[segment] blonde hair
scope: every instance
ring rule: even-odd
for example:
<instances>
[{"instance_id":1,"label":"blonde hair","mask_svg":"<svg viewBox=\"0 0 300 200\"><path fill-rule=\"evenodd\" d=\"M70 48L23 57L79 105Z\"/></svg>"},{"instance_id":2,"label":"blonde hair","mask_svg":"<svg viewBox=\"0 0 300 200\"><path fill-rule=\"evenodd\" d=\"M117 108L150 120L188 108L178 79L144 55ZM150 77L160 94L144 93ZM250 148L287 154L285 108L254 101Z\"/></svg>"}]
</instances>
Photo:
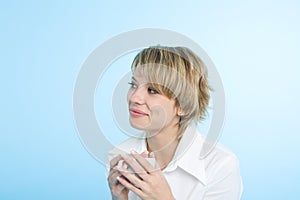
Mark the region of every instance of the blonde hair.
<instances>
[{"instance_id":1,"label":"blonde hair","mask_svg":"<svg viewBox=\"0 0 300 200\"><path fill-rule=\"evenodd\" d=\"M175 47L153 46L143 50L137 54L133 61L131 68L133 73L134 73L138 65L142 74L153 87L155 89L161 94L166 96L171 99L175 99L176 105L183 111L183 115L180 116L179 127L179 133L178 138L180 138L189 124L193 121L197 122L205 118L206 112L209 102L210 96L209 92L211 89L208 83L207 76L207 70L204 64L198 56L189 49L185 47Z\"/></svg>"}]
</instances>

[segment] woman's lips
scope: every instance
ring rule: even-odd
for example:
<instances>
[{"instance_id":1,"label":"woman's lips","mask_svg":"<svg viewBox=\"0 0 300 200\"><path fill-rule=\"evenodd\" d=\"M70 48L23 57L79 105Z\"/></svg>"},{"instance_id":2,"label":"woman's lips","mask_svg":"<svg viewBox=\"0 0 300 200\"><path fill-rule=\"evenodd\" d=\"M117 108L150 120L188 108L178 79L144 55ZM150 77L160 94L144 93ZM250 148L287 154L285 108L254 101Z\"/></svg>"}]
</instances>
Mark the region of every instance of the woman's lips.
<instances>
[{"instance_id":1,"label":"woman's lips","mask_svg":"<svg viewBox=\"0 0 300 200\"><path fill-rule=\"evenodd\" d=\"M132 117L133 116L138 117L145 116L149 115L144 112L137 109L131 109L129 110Z\"/></svg>"}]
</instances>

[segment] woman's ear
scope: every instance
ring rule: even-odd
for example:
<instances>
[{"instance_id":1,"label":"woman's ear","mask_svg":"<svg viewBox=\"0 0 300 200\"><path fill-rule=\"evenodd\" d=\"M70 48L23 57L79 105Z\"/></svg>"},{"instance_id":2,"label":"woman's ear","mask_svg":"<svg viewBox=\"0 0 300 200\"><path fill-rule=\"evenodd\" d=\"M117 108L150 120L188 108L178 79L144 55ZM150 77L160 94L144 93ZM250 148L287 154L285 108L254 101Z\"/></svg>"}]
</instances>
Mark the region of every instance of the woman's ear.
<instances>
[{"instance_id":1,"label":"woman's ear","mask_svg":"<svg viewBox=\"0 0 300 200\"><path fill-rule=\"evenodd\" d=\"M186 115L185 114L185 113L181 107L178 107L177 111L177 115L180 116Z\"/></svg>"}]
</instances>

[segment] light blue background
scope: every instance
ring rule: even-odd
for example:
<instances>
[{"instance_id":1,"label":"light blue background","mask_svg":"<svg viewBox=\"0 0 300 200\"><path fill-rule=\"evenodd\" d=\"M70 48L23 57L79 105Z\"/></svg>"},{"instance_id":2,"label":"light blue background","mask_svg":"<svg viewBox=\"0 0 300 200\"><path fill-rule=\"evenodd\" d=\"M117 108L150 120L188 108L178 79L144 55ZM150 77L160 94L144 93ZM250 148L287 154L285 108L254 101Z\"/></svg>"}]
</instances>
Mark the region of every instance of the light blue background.
<instances>
[{"instance_id":1,"label":"light blue background","mask_svg":"<svg viewBox=\"0 0 300 200\"><path fill-rule=\"evenodd\" d=\"M92 50L109 38L122 32L144 27L165 28L184 34L200 44L213 60L222 78L227 98L226 110L226 121L222 135L221 142L234 151L240 160L244 186L243 199L273 199L299 199L300 179L299 167L300 159L299 153L300 127L298 114L300 113L300 58L300 2L295 0L281 1L146 1L129 0L127 1L90 1L86 2L66 1L0 1L0 60L1 64L0 83L1 94L0 141L0 199L110 199L103 166L90 156L79 140L73 119L72 104L72 97L75 81L81 65ZM110 111L100 111L104 115L111 117ZM111 80L116 75L111 73ZM97 110L103 105L96 105ZM113 138L123 137L117 135Z\"/></svg>"}]
</instances>

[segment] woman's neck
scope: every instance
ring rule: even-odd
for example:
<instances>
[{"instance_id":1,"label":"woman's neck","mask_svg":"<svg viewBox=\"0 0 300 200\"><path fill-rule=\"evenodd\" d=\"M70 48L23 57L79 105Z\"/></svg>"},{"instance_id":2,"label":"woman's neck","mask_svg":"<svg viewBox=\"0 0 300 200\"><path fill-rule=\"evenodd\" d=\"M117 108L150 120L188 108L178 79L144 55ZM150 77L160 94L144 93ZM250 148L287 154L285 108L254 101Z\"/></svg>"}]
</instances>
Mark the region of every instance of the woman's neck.
<instances>
[{"instance_id":1,"label":"woman's neck","mask_svg":"<svg viewBox=\"0 0 300 200\"><path fill-rule=\"evenodd\" d=\"M172 160L179 142L178 137L178 126L172 126L174 127L169 127L159 131L158 133L152 134L147 136L147 150L150 152L154 152L156 161L159 165L161 169L164 169L171 161Z\"/></svg>"}]
</instances>

